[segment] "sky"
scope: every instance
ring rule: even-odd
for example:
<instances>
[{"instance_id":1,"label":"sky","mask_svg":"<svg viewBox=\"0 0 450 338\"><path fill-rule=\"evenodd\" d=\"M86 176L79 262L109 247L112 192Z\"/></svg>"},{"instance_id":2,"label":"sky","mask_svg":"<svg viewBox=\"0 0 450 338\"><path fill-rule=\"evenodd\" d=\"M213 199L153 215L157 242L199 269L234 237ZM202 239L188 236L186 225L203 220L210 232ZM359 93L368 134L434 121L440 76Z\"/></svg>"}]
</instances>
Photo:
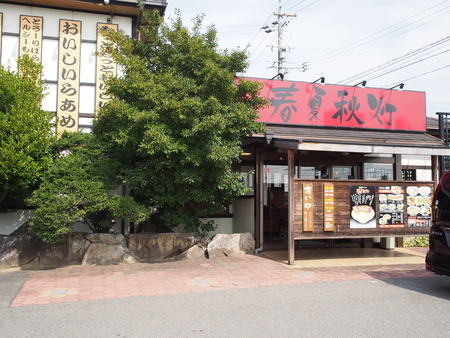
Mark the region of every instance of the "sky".
<instances>
[{"instance_id":1,"label":"sky","mask_svg":"<svg viewBox=\"0 0 450 338\"><path fill-rule=\"evenodd\" d=\"M289 68L284 80L312 82L323 76L326 83L352 86L362 81L367 81L366 87L379 88L391 88L404 82L404 90L426 92L426 116L437 117L436 112L450 112L450 0L304 0L229 0L225 1L207 0L167 0L166 18L173 17L176 9L180 11L184 24L188 26L197 15L205 14L204 27L214 25L218 33L219 49L248 49L250 67L241 76L270 79L278 73L276 68L278 37L277 27L271 24L279 19L274 13L279 13L293 15L284 18L285 24L282 30L282 45L287 48L285 67ZM274 31L267 34L263 26L267 26Z\"/></svg>"}]
</instances>

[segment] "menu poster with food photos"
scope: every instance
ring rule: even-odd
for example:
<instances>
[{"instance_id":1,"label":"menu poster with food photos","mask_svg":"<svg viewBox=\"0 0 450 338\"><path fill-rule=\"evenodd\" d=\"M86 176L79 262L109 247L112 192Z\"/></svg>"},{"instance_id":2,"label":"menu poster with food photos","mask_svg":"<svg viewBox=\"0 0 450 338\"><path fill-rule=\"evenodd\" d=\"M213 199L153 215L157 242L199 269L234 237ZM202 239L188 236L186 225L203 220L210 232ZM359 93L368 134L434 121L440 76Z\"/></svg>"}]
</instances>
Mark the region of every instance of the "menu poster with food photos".
<instances>
[{"instance_id":1,"label":"menu poster with food photos","mask_svg":"<svg viewBox=\"0 0 450 338\"><path fill-rule=\"evenodd\" d=\"M409 186L406 188L407 198L407 208L406 210L408 219L407 223L409 227L431 227L432 196L431 195L432 191L431 187L427 186Z\"/></svg>"},{"instance_id":2,"label":"menu poster with food photos","mask_svg":"<svg viewBox=\"0 0 450 338\"><path fill-rule=\"evenodd\" d=\"M379 186L378 189L379 213L378 222L379 228L401 228L405 227L404 214L404 187L398 186Z\"/></svg>"},{"instance_id":3,"label":"menu poster with food photos","mask_svg":"<svg viewBox=\"0 0 450 338\"><path fill-rule=\"evenodd\" d=\"M375 186L350 186L350 228L376 228L375 210L376 206L375 192L376 190Z\"/></svg>"}]
</instances>

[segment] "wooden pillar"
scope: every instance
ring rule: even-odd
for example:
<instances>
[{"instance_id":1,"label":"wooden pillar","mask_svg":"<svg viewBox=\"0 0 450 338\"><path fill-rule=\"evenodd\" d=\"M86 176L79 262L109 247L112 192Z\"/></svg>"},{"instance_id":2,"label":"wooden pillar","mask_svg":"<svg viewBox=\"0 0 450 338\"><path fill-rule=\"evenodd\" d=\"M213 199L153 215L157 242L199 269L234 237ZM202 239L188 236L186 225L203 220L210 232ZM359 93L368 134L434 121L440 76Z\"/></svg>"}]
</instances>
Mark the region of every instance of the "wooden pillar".
<instances>
[{"instance_id":1,"label":"wooden pillar","mask_svg":"<svg viewBox=\"0 0 450 338\"><path fill-rule=\"evenodd\" d=\"M257 147L256 154L256 169L255 192L255 205L256 209L255 226L255 232L256 248L261 248L263 243L263 238L261 238L261 224L263 221L263 209L262 205L263 197L262 199L263 191L263 165L261 165L261 156L264 156L260 152L259 146Z\"/></svg>"},{"instance_id":2,"label":"wooden pillar","mask_svg":"<svg viewBox=\"0 0 450 338\"><path fill-rule=\"evenodd\" d=\"M401 164L402 158L400 154L397 154L393 156L395 156L394 169L394 180L402 180L402 162Z\"/></svg>"},{"instance_id":3,"label":"wooden pillar","mask_svg":"<svg viewBox=\"0 0 450 338\"><path fill-rule=\"evenodd\" d=\"M433 182L434 182L434 188L436 188L440 177L444 173L439 172L439 176L438 173L438 159L437 155L432 155L431 158L431 167L432 173L431 177Z\"/></svg>"},{"instance_id":4,"label":"wooden pillar","mask_svg":"<svg viewBox=\"0 0 450 338\"><path fill-rule=\"evenodd\" d=\"M295 255L295 244L293 227L294 227L294 149L288 149L288 182L289 186L288 197L288 265L294 265Z\"/></svg>"}]
</instances>

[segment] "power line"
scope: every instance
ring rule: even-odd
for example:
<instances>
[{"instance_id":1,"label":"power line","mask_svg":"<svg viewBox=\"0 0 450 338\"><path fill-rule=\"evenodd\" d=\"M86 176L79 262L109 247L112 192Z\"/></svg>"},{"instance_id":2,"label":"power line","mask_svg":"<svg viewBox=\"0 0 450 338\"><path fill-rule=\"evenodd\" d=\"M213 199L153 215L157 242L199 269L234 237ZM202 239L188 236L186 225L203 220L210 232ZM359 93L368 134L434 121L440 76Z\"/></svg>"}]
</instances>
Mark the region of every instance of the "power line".
<instances>
[{"instance_id":1,"label":"power line","mask_svg":"<svg viewBox=\"0 0 450 338\"><path fill-rule=\"evenodd\" d=\"M316 65L325 62L332 57L335 61L336 56L349 53L355 49L373 42L398 31L401 29L416 23L436 14L441 14L443 9L434 12L424 17L402 26L392 31L390 31L380 36L373 38L368 41L362 43L361 42L379 34L403 23L404 22L409 20L438 6L447 1L447 0L442 2L418 13L403 20L393 25L391 25L375 33L340 48L336 50L310 60L306 63ZM450 8L450 6L446 6L444 9ZM415 28L409 29L411 30ZM350 46L354 46L350 48Z\"/></svg>"},{"instance_id":2,"label":"power line","mask_svg":"<svg viewBox=\"0 0 450 338\"><path fill-rule=\"evenodd\" d=\"M433 55L429 57L418 60L394 69L381 74L368 79L368 80L372 80L377 78L391 73L407 67L415 64L429 59L436 56L441 55L450 51L450 49L448 49L444 51Z\"/></svg>"},{"instance_id":3,"label":"power line","mask_svg":"<svg viewBox=\"0 0 450 338\"><path fill-rule=\"evenodd\" d=\"M334 66L333 67L321 72L321 74L325 73L341 65L359 57L363 54L367 52L367 51L375 48L389 40L391 40L396 37L394 36L393 36L388 39L380 42L377 44L373 46L370 46L365 49L363 49L357 54L353 53L353 58L347 59L339 64ZM428 22L424 23L423 23L418 26L412 28L408 30L409 31L419 27L427 23ZM447 15L449 12L450 14L450 10L446 12L443 14L439 16L441 17ZM407 31L402 33L399 35L405 34Z\"/></svg>"},{"instance_id":4,"label":"power line","mask_svg":"<svg viewBox=\"0 0 450 338\"><path fill-rule=\"evenodd\" d=\"M278 17L276 24L278 24L278 30L280 30L284 27L288 25L290 23L290 19L287 21L281 22L281 24L279 24L280 20L282 20L285 16L288 17L292 17L297 15L293 15L281 14L281 10L282 6L280 5L278 8L280 13L276 14ZM282 42L281 32L279 32L279 41L278 45L279 53L278 68L280 69L281 68L280 63L280 45ZM319 1L320 0L315 0L315 1L297 11L296 13L310 6ZM252 65L263 53L262 51L252 62L250 65ZM303 0L290 8L294 8L302 3L307 0ZM258 45L250 55L254 55L253 54L259 46L260 45L262 41L258 44ZM289 0L286 4L290 2L292 0ZM269 20L269 18L266 22L266 24Z\"/></svg>"},{"instance_id":5,"label":"power line","mask_svg":"<svg viewBox=\"0 0 450 338\"><path fill-rule=\"evenodd\" d=\"M424 47L418 49L414 51L380 65L350 77L338 82L338 84L342 83L351 82L355 79L361 78L372 74L385 69L399 63L403 62L408 59L413 57L417 57L419 54L423 53L428 52L432 49L437 47L450 41L450 36L447 37L432 43ZM439 48L443 48L442 46Z\"/></svg>"},{"instance_id":6,"label":"power line","mask_svg":"<svg viewBox=\"0 0 450 338\"><path fill-rule=\"evenodd\" d=\"M402 80L390 85L384 87L390 87L398 83L399 82L405 82L422 76L427 75L434 72L450 67L450 64L447 65L427 72L426 72L419 75L415 76Z\"/></svg>"},{"instance_id":7,"label":"power line","mask_svg":"<svg viewBox=\"0 0 450 338\"><path fill-rule=\"evenodd\" d=\"M314 2L304 7L297 11L295 12L297 13L305 9L318 2L320 0L315 0Z\"/></svg>"},{"instance_id":8,"label":"power line","mask_svg":"<svg viewBox=\"0 0 450 338\"><path fill-rule=\"evenodd\" d=\"M306 1L307 0L303 0L301 1L295 5L290 8L286 10L288 12L302 3Z\"/></svg>"}]
</instances>

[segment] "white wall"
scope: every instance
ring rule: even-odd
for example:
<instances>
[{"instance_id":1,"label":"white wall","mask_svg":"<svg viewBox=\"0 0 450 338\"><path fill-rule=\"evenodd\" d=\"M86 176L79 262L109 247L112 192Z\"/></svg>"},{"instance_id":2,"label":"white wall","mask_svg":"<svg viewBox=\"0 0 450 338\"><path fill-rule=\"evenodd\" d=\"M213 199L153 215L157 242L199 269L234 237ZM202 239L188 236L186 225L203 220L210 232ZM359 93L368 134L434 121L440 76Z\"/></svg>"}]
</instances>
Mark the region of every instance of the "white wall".
<instances>
[{"instance_id":1,"label":"white wall","mask_svg":"<svg viewBox=\"0 0 450 338\"><path fill-rule=\"evenodd\" d=\"M244 233L248 232L252 234L253 237L255 237L255 221L254 202L254 198L239 198L234 201L233 206L233 216L234 214L233 223L233 233Z\"/></svg>"},{"instance_id":2,"label":"white wall","mask_svg":"<svg viewBox=\"0 0 450 338\"><path fill-rule=\"evenodd\" d=\"M96 59L93 54L96 50L97 22L107 23L108 14L94 14L64 10L60 10L29 6L2 4L0 10L3 14L3 29L1 57L2 66L10 66L12 70L17 70L16 61L19 50L19 28L20 15L42 16L43 18L42 64L44 68L44 79L48 81L56 81L58 77L58 51L59 19L78 20L82 22L81 47L81 57L80 82L85 83L80 86L80 113L94 113L95 107L95 86L85 84L94 84L96 80ZM57 103L57 85L52 83L48 85L47 95L43 101L42 108L49 111L56 111ZM111 23L118 24L120 30L131 36L132 32L132 19L127 17L114 16ZM80 125L92 125L92 119L86 118L80 118Z\"/></svg>"},{"instance_id":3,"label":"white wall","mask_svg":"<svg viewBox=\"0 0 450 338\"><path fill-rule=\"evenodd\" d=\"M419 181L432 181L431 162L431 156L427 155L402 155L401 160L401 164L404 166L428 166L431 168L429 169L417 169L416 172L416 180Z\"/></svg>"},{"instance_id":4,"label":"white wall","mask_svg":"<svg viewBox=\"0 0 450 338\"><path fill-rule=\"evenodd\" d=\"M0 235L9 235L12 233L33 216L33 210L18 210L12 213L5 213L7 214L0 213Z\"/></svg>"}]
</instances>

